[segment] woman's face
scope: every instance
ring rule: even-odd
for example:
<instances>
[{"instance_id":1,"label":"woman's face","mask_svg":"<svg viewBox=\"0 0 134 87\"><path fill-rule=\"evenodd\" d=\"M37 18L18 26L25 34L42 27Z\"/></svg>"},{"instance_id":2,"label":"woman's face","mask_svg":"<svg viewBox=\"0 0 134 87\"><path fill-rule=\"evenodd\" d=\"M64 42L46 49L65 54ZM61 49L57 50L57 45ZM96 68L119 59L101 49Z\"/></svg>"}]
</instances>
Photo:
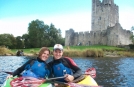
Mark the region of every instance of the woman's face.
<instances>
[{"instance_id":1,"label":"woman's face","mask_svg":"<svg viewBox=\"0 0 134 87\"><path fill-rule=\"evenodd\" d=\"M60 59L62 57L63 53L63 51L58 49L57 49L53 51L53 55L55 60L58 59Z\"/></svg>"},{"instance_id":2,"label":"woman's face","mask_svg":"<svg viewBox=\"0 0 134 87\"><path fill-rule=\"evenodd\" d=\"M49 51L45 50L47 51L44 51L40 58L42 59L40 60L46 61L48 58L50 54Z\"/></svg>"}]
</instances>

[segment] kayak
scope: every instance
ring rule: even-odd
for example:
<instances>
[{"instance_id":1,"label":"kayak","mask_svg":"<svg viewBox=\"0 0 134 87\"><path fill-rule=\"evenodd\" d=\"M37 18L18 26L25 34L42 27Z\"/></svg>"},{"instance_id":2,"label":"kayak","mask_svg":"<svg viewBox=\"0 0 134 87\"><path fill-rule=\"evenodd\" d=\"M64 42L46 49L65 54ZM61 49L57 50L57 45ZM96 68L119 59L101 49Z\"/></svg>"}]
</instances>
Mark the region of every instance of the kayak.
<instances>
[{"instance_id":1,"label":"kayak","mask_svg":"<svg viewBox=\"0 0 134 87\"><path fill-rule=\"evenodd\" d=\"M53 87L52 83L55 83L51 80L61 79L59 78L65 78L64 76L62 77L58 77L46 79L39 79L31 77L18 77L10 78L5 81L1 87ZM64 85L64 87L86 87L84 86L89 87L87 86L93 87L91 86L95 87L99 87L97 83L94 79L96 76L96 72L95 68L89 68L82 77L83 78L79 78L74 81L75 82L67 83L60 82L58 83Z\"/></svg>"},{"instance_id":2,"label":"kayak","mask_svg":"<svg viewBox=\"0 0 134 87\"><path fill-rule=\"evenodd\" d=\"M83 80L77 83L80 84L92 86L98 86L97 82L89 75L86 75L84 79L85 80Z\"/></svg>"},{"instance_id":3,"label":"kayak","mask_svg":"<svg viewBox=\"0 0 134 87\"><path fill-rule=\"evenodd\" d=\"M16 77L14 78L10 78L5 81L1 87L49 87L53 87L51 83L42 83L45 81L41 80L40 79L41 82L38 81L40 80L36 80L32 81L34 80L30 81L32 80L25 82L24 80L21 84L17 81L14 80L20 78L22 77ZM31 77L30 76L30 78L31 78ZM36 78L35 77L35 79L36 79ZM13 82L14 81L14 84ZM15 85L16 85L17 86L15 86Z\"/></svg>"},{"instance_id":4,"label":"kayak","mask_svg":"<svg viewBox=\"0 0 134 87\"><path fill-rule=\"evenodd\" d=\"M26 83L25 86L12 86L10 85L13 80L13 78L9 78L9 79L7 79L1 87L53 87L51 83L44 82L40 84L37 84L32 81L31 81L32 83L30 86L26 86ZM87 85L92 87L92 86L96 86L97 87L98 85L97 82L90 75L86 75L85 78L82 81L80 81L78 83L74 83L73 85L75 84L75 85ZM71 87L71 84L70 83L67 83L68 86L65 87ZM13 85L16 85L13 83ZM74 86L74 87L77 87L77 86ZM38 82L36 81L36 82ZM17 84L19 84L17 83ZM37 85L39 85L37 86ZM25 82L24 82L25 83ZM30 82L29 82L30 83ZM32 85L32 86L31 85ZM84 86L83 87L84 87Z\"/></svg>"}]
</instances>

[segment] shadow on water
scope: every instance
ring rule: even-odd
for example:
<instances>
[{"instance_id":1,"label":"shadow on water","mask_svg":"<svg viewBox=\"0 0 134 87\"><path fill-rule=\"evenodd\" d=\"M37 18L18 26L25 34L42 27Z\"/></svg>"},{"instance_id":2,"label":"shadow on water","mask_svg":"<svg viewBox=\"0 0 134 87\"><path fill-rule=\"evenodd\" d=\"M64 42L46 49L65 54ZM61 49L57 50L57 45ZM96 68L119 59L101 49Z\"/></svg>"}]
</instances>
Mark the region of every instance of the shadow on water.
<instances>
[{"instance_id":1,"label":"shadow on water","mask_svg":"<svg viewBox=\"0 0 134 87\"><path fill-rule=\"evenodd\" d=\"M95 79L99 85L100 85L104 87L133 87L134 85L134 58L73 58L74 60L81 69L82 69L83 73L84 73L84 72L87 68L92 67L96 68L97 74L97 75ZM28 61L29 57L22 56L16 57L18 56L0 56L0 71L13 71L19 67L27 61ZM0 84L2 84L4 82L7 75L7 74L0 72ZM48 62L52 60L52 58L51 57L49 61L48 59Z\"/></svg>"}]
</instances>

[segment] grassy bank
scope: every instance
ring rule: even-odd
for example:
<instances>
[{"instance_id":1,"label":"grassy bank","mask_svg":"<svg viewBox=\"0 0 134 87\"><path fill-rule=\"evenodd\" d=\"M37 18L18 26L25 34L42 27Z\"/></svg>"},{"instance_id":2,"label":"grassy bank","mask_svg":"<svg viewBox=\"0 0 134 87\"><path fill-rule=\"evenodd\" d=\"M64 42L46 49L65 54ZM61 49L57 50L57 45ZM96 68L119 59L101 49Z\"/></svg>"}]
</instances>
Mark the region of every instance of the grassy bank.
<instances>
[{"instance_id":1,"label":"grassy bank","mask_svg":"<svg viewBox=\"0 0 134 87\"><path fill-rule=\"evenodd\" d=\"M133 51L127 50L129 49L122 48L111 46L98 45L94 45L92 46L65 46L64 49L64 56L77 57L103 57L110 56L112 57L125 56L131 57L134 56ZM32 48L30 49L11 49L9 53L10 54L15 55L17 50L23 50L23 51L25 55L30 55L28 54L33 55L37 55L40 49L41 48ZM51 51L52 53L53 47L49 47L49 48ZM7 55L7 52L6 53Z\"/></svg>"}]
</instances>

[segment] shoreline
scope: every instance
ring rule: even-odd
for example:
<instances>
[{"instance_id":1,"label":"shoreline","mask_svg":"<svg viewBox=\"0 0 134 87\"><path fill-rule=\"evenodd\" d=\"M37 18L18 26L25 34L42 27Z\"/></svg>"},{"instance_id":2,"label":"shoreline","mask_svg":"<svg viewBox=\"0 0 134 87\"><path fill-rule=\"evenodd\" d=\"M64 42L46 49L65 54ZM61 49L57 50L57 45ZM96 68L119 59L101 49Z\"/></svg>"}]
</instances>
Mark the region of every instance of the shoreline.
<instances>
[{"instance_id":1,"label":"shoreline","mask_svg":"<svg viewBox=\"0 0 134 87\"><path fill-rule=\"evenodd\" d=\"M122 57L126 57L128 56L119 55L115 52L104 52L104 56L102 58L108 57L115 58ZM23 56L27 56L32 57L37 56L39 54L26 53L25 52ZM3 54L5 55L0 55L1 56L18 56L14 54ZM69 57L71 57L70 55ZM99 57L98 56L98 58L99 58Z\"/></svg>"}]
</instances>

